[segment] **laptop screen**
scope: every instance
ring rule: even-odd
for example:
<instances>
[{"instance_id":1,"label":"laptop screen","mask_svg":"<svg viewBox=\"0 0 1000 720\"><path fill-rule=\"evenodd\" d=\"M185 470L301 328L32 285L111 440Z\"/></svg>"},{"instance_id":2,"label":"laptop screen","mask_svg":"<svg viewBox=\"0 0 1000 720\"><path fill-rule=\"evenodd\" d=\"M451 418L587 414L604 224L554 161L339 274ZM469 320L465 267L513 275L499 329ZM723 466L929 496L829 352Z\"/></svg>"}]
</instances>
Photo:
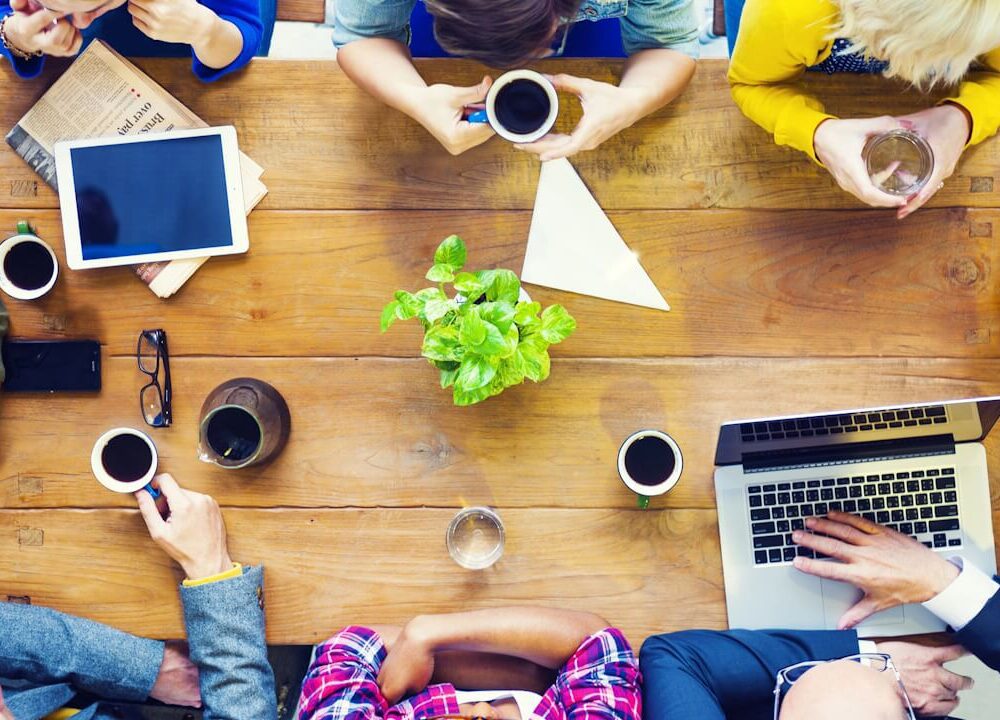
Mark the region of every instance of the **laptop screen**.
<instances>
[{"instance_id":1,"label":"laptop screen","mask_svg":"<svg viewBox=\"0 0 1000 720\"><path fill-rule=\"evenodd\" d=\"M976 399L842 411L813 415L789 416L737 421L724 424L720 430L715 462L717 466L741 464L746 456L758 456L762 453L776 453L827 449L836 446L873 443L889 447L895 440L910 445L923 439L938 444L943 436L955 443L980 441L988 434L1000 416L1000 397L986 397Z\"/></svg>"}]
</instances>

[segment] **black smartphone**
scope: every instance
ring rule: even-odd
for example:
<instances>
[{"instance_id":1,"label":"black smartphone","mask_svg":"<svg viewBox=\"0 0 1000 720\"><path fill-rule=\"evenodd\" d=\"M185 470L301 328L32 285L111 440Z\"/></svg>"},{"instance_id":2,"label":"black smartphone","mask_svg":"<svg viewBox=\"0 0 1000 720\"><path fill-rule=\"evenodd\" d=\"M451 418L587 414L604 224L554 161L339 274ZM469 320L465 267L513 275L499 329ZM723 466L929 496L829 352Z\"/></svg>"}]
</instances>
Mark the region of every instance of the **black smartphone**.
<instances>
[{"instance_id":1,"label":"black smartphone","mask_svg":"<svg viewBox=\"0 0 1000 720\"><path fill-rule=\"evenodd\" d=\"M8 392L98 392L101 388L100 342L92 340L30 340L11 339L4 341L0 350L7 376L1 388Z\"/></svg>"}]
</instances>

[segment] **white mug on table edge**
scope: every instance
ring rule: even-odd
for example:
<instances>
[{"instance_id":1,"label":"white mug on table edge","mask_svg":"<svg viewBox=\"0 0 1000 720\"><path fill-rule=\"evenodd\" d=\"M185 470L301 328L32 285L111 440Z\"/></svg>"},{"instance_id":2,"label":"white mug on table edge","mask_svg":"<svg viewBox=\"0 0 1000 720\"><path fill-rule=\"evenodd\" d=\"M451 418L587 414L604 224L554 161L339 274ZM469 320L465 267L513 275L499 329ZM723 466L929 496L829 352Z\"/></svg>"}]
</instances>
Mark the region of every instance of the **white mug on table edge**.
<instances>
[{"instance_id":1,"label":"white mug on table edge","mask_svg":"<svg viewBox=\"0 0 1000 720\"><path fill-rule=\"evenodd\" d=\"M485 110L474 112L465 119L472 123L489 123L499 136L513 143L528 143L536 141L548 134L554 125L559 111L558 95L554 86L543 74L527 69L517 69L505 73L498 77L488 92L485 101ZM548 102L548 113L539 126L529 132L519 133L509 129L501 122L497 112L497 99L502 90L518 80L529 80L543 90Z\"/></svg>"},{"instance_id":2,"label":"white mug on table edge","mask_svg":"<svg viewBox=\"0 0 1000 720\"><path fill-rule=\"evenodd\" d=\"M93 447L91 459L91 466L93 474L102 485L113 492L124 494L130 494L145 489L155 500L161 493L150 485L158 466L158 455L155 445L150 437L142 431L127 427L116 427L107 431L100 436ZM123 481L113 476L105 467L104 452L113 439L123 435L132 436L140 439L148 448L151 458L148 468L140 476L133 480Z\"/></svg>"},{"instance_id":3,"label":"white mug on table edge","mask_svg":"<svg viewBox=\"0 0 1000 720\"><path fill-rule=\"evenodd\" d=\"M683 455L676 441L669 435L661 431L649 429L644 429L633 433L624 440L618 452L618 461L617 465L620 478L627 488L636 493L639 507L644 510L648 505L651 497L662 495L671 490L679 481L683 468ZM672 456L673 467L660 482L653 484L640 483L633 478L626 466L626 458L629 448L638 441L648 437L656 438L664 442Z\"/></svg>"},{"instance_id":4,"label":"white mug on table edge","mask_svg":"<svg viewBox=\"0 0 1000 720\"><path fill-rule=\"evenodd\" d=\"M22 300L34 300L40 298L46 294L54 287L58 274L58 262L55 252L47 243L32 232L27 222L21 221L18 225L18 233L0 241L0 291L15 299ZM52 274L46 283L33 289L26 289L15 284L8 275L5 269L7 256L15 247L27 242L38 244L46 250L51 258L52 264Z\"/></svg>"}]
</instances>

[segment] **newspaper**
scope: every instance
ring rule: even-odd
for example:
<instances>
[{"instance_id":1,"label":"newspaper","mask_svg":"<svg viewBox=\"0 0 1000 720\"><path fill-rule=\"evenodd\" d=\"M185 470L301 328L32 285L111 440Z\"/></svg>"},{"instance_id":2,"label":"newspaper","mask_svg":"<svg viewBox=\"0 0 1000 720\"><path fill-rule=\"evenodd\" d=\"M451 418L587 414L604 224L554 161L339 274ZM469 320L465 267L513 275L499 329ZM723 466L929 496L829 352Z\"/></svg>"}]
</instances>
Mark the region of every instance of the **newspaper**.
<instances>
[{"instance_id":1,"label":"newspaper","mask_svg":"<svg viewBox=\"0 0 1000 720\"><path fill-rule=\"evenodd\" d=\"M98 137L134 135L203 127L208 125L137 68L103 42L95 41L74 62L6 136L7 143L53 188L57 188L54 147L59 140ZM163 263L148 263L133 267L136 273L159 297L168 297L181 287L207 258L197 258ZM264 169L241 152L244 199L247 215L268 192L260 179Z\"/></svg>"}]
</instances>

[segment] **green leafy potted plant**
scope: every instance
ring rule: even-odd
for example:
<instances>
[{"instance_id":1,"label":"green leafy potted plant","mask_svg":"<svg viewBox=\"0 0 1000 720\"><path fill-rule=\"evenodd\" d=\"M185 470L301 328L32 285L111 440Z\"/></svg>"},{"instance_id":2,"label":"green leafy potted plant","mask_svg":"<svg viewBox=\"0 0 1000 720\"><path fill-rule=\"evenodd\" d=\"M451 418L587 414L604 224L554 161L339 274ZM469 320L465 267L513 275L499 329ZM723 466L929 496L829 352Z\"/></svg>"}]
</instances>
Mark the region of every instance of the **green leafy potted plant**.
<instances>
[{"instance_id":1,"label":"green leafy potted plant","mask_svg":"<svg viewBox=\"0 0 1000 720\"><path fill-rule=\"evenodd\" d=\"M472 405L528 379L537 382L545 381L550 371L549 346L562 341L576 329L576 322L561 305L552 305L543 311L540 304L521 297L520 281L515 273L505 268L463 272L467 254L464 242L455 234L444 240L435 252L434 263L425 277L439 285L411 293L400 290L381 312L381 329L384 333L396 320L419 319L425 331L421 353L439 370L441 388L452 388L455 405ZM444 289L449 282L456 292L452 297Z\"/></svg>"}]
</instances>

